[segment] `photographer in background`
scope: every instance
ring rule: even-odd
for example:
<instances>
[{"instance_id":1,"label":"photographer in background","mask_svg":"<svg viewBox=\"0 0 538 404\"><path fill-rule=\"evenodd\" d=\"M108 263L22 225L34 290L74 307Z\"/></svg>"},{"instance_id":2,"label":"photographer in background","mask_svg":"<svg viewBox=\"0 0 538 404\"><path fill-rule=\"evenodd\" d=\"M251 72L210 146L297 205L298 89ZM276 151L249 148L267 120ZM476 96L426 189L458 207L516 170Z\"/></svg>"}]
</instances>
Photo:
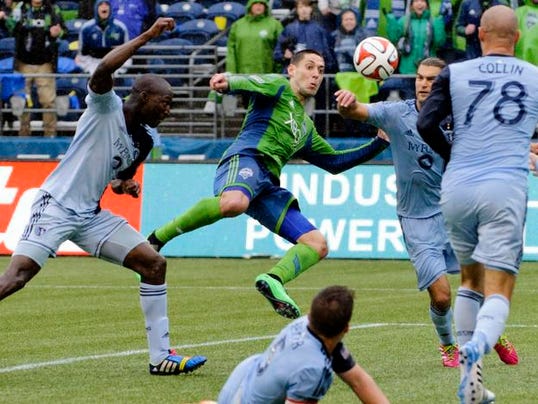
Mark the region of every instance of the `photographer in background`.
<instances>
[{"instance_id":1,"label":"photographer in background","mask_svg":"<svg viewBox=\"0 0 538 404\"><path fill-rule=\"evenodd\" d=\"M28 98L32 92L32 85L36 84L38 99L41 107L45 109L55 109L56 91L55 77L48 76L56 72L58 55L57 42L58 38L62 36L65 28L58 8L52 4L50 0L26 0L16 5L7 23L16 41L15 50L14 70L24 75L30 74L43 76L26 77L25 92ZM55 137L57 119L55 111L43 112L43 124L44 136ZM20 118L20 136L29 136L31 132L29 112L24 112Z\"/></svg>"}]
</instances>

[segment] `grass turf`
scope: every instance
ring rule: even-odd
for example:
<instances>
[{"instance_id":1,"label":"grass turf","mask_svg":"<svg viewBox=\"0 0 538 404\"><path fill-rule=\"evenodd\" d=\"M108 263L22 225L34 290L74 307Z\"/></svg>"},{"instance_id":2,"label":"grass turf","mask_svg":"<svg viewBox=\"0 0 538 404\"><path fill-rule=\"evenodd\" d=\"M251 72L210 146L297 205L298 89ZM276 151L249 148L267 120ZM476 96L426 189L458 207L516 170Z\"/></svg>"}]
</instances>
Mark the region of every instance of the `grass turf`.
<instances>
[{"instance_id":1,"label":"grass turf","mask_svg":"<svg viewBox=\"0 0 538 404\"><path fill-rule=\"evenodd\" d=\"M13 403L145 403L149 402L194 403L204 399L216 399L218 391L235 365L248 355L263 350L271 339L288 321L274 313L268 303L255 290L253 285L256 275L267 270L275 261L267 259L169 259L167 280L171 339L180 354L200 354L208 356L207 364L192 374L169 377L149 376L147 366L148 358L144 326L138 298L138 282L132 272L102 261L85 257L63 257L50 260L42 271L24 289L0 303L0 402ZM413 269L408 261L325 260L286 287L306 314L310 300L319 289L330 284L344 284L356 290L356 304L351 330L344 341L358 362L371 373L393 403L455 403L459 370L442 368L435 334L428 316L428 295L417 291ZM516 366L503 365L494 352L485 359L485 385L497 394L497 403L535 403L537 394L538 358L535 333L538 323L537 303L538 263L524 263L516 287L506 333L519 350L520 364ZM357 401L349 389L337 378L323 402L339 404ZM1 256L0 263L4 268L10 258ZM450 277L453 288L457 287L458 277Z\"/></svg>"}]
</instances>

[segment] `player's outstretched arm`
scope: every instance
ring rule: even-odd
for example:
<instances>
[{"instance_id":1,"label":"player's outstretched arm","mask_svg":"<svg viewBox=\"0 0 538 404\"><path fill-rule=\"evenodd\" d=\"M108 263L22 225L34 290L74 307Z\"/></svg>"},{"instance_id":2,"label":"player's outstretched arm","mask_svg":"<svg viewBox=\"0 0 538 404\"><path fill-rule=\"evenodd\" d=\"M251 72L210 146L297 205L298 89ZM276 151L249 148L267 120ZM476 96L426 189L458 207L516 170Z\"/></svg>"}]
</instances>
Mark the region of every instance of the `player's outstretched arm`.
<instances>
[{"instance_id":1,"label":"player's outstretched arm","mask_svg":"<svg viewBox=\"0 0 538 404\"><path fill-rule=\"evenodd\" d=\"M342 373L338 373L338 375L353 391L363 404L388 404L389 401L381 389L367 372L356 363L350 370Z\"/></svg>"},{"instance_id":2,"label":"player's outstretched arm","mask_svg":"<svg viewBox=\"0 0 538 404\"><path fill-rule=\"evenodd\" d=\"M113 74L118 69L141 47L151 40L158 37L165 31L172 31L175 27L175 22L173 18L158 18L150 28L135 38L115 48L104 56L94 73L90 79L89 85L92 91L99 94L105 93L111 90L113 86Z\"/></svg>"}]
</instances>

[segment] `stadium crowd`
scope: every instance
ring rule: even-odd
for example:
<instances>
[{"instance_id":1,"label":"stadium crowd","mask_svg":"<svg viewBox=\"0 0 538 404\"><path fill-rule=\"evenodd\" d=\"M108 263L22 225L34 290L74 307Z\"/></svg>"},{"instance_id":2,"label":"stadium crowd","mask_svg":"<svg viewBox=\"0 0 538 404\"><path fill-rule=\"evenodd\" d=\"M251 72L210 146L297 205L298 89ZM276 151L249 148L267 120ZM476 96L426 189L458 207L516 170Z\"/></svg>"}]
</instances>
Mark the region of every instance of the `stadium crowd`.
<instances>
[{"instance_id":1,"label":"stadium crowd","mask_svg":"<svg viewBox=\"0 0 538 404\"><path fill-rule=\"evenodd\" d=\"M182 28L191 20L215 21L217 29L209 32L209 43L227 50L219 56L226 60L222 67L233 73L285 73L285 68L294 52L307 48L318 50L325 56L329 85L320 89L308 111L335 109L330 95L338 88L351 90L364 101L376 101L386 99L409 99L414 97L414 76L419 62L426 57L440 57L448 63L477 57L481 54L477 34L481 14L492 5L504 4L516 9L521 35L516 48L516 56L538 65L538 0L517 0L508 4L508 0L410 0L406 3L389 0L379 2L350 0L240 0L236 2L149 0L90 0L86 1L42 0L3 0L0 8L0 75L19 73L25 77L25 86L18 94L24 93L25 100L2 93L4 107L11 107L17 114L4 113L4 121L12 126L14 121L20 121L19 136L31 135L30 116L35 119L35 108L43 113L43 135L55 137L57 116L65 97L55 97L59 94L70 94L69 108L84 106L84 86L65 88L65 78L72 74L91 73L101 58L110 50L136 36L151 25L158 16L173 17L177 23L176 30L157 39L155 43L177 37L187 39L183 46L192 38L192 32ZM353 71L352 57L354 49L361 40L372 35L386 36L398 47L400 63L395 75L384 82L374 83L364 80L349 80L345 74ZM116 74L141 72L130 59ZM325 123L316 116L315 121L318 128ZM216 101L217 95L211 94L209 101ZM209 105L208 113L215 111L214 105Z\"/></svg>"}]
</instances>

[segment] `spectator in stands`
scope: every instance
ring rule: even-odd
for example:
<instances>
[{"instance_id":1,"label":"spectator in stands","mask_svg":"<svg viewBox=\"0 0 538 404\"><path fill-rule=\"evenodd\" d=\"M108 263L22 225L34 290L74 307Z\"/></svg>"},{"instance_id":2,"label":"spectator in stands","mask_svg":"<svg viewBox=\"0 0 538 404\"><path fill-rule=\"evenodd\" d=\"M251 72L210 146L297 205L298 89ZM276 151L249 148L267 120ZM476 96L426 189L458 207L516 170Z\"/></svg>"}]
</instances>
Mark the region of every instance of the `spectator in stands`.
<instances>
[{"instance_id":1,"label":"spectator in stands","mask_svg":"<svg viewBox=\"0 0 538 404\"><path fill-rule=\"evenodd\" d=\"M16 40L14 70L22 74L38 74L49 75L56 72L58 55L57 50L57 41L61 36L65 28L58 8L52 4L50 0L25 0L17 4L7 24L12 27L12 33ZM36 84L39 104L45 109L55 109L56 86L54 77L27 77L25 89L28 100L31 100L32 86ZM56 127L57 119L55 111L43 112L43 128L45 136L52 137L56 135ZM20 118L20 128L19 135L28 137L31 133L30 114L26 111Z\"/></svg>"},{"instance_id":2,"label":"spectator in stands","mask_svg":"<svg viewBox=\"0 0 538 404\"><path fill-rule=\"evenodd\" d=\"M359 24L358 11L352 9L348 9L340 12L340 27L332 32L331 36L338 66L338 72L348 72L355 71L353 60L354 54L357 44L367 37L367 33Z\"/></svg>"},{"instance_id":3,"label":"spectator in stands","mask_svg":"<svg viewBox=\"0 0 538 404\"><path fill-rule=\"evenodd\" d=\"M538 66L538 24L535 24L532 28L525 33L525 40L524 44L525 44L522 55L523 59L533 64ZM538 133L538 126L537 128L537 135Z\"/></svg>"},{"instance_id":4,"label":"spectator in stands","mask_svg":"<svg viewBox=\"0 0 538 404\"><path fill-rule=\"evenodd\" d=\"M271 16L270 5L267 0L249 0L246 6L247 14L233 23L230 28L227 41L226 71L230 73L239 74L262 73L275 73L281 70L280 64L273 59L273 52L280 34L283 30L282 24L275 18ZM211 91L204 108L205 113L214 113L219 95ZM244 107L248 104L247 99L242 99Z\"/></svg>"},{"instance_id":5,"label":"spectator in stands","mask_svg":"<svg viewBox=\"0 0 538 404\"><path fill-rule=\"evenodd\" d=\"M232 24L228 35L227 44L226 69L227 72L238 74L261 73L275 73L280 71L273 57L273 52L279 36L283 30L283 26L278 20L271 16L270 5L267 0L249 0L247 4L247 14Z\"/></svg>"},{"instance_id":6,"label":"spectator in stands","mask_svg":"<svg viewBox=\"0 0 538 404\"><path fill-rule=\"evenodd\" d=\"M369 93L374 86L377 93L377 84L357 76L356 74L351 74L348 72L355 72L353 60L355 50L358 43L368 36L366 30L359 25L358 10L349 8L341 12L339 16L340 22L340 27L331 33L331 38L338 66L335 78L334 89L339 88L343 85L348 90L354 89L366 96L366 101L369 101ZM344 130L344 136L364 136L369 133L374 137L376 133L370 125L359 123L353 120L336 117L336 119L342 119Z\"/></svg>"},{"instance_id":7,"label":"spectator in stands","mask_svg":"<svg viewBox=\"0 0 538 404\"><path fill-rule=\"evenodd\" d=\"M276 61L282 63L285 73L288 65L294 53L306 49L313 49L321 53L324 56L326 73L334 73L337 67L334 54L329 44L329 32L323 28L320 24L312 20L313 9L312 0L296 0L296 10L297 16L295 20L287 25L285 27L279 38L274 50L273 56Z\"/></svg>"},{"instance_id":8,"label":"spectator in stands","mask_svg":"<svg viewBox=\"0 0 538 404\"><path fill-rule=\"evenodd\" d=\"M79 35L79 50L76 59L76 63L86 72L92 74L95 70L103 57L113 48L122 44L129 40L129 36L127 28L122 22L112 17L110 0L98 0L95 4L95 11L94 18L86 22L81 28ZM129 58L125 65L116 71L118 73L125 73L131 62Z\"/></svg>"},{"instance_id":9,"label":"spectator in stands","mask_svg":"<svg viewBox=\"0 0 538 404\"><path fill-rule=\"evenodd\" d=\"M361 4L361 0L318 0L318 6L321 16L321 23L325 29L331 32L338 28L338 20L341 15L342 11L351 8L360 9ZM360 21L360 17L356 20Z\"/></svg>"},{"instance_id":10,"label":"spectator in stands","mask_svg":"<svg viewBox=\"0 0 538 404\"><path fill-rule=\"evenodd\" d=\"M330 44L330 34L322 25L317 22L312 20L313 8L312 0L296 0L296 19L284 27L284 29L279 38L273 54L274 59L282 64L285 73L292 57L295 53L305 49L312 49L322 54L325 62L325 73L335 73L337 69L337 65L333 50ZM328 107L327 99L329 93L323 83L315 97L308 100L306 110L309 115L313 116L315 108L324 109ZM322 133L326 132L327 123L325 115L319 114L315 118L315 124L317 129Z\"/></svg>"},{"instance_id":11,"label":"spectator in stands","mask_svg":"<svg viewBox=\"0 0 538 404\"><path fill-rule=\"evenodd\" d=\"M438 48L445 43L446 37L443 18L441 16L433 17L430 9L428 0L411 0L410 9L405 15L397 19L391 14L387 14L387 31L389 39L397 46L400 54L399 73L404 74L416 74L417 68L420 61L428 57L435 56Z\"/></svg>"},{"instance_id":12,"label":"spectator in stands","mask_svg":"<svg viewBox=\"0 0 538 404\"><path fill-rule=\"evenodd\" d=\"M9 29L6 23L7 19L11 16L14 5L12 0L4 0L0 2L0 38L9 37L10 35Z\"/></svg>"},{"instance_id":13,"label":"spectator in stands","mask_svg":"<svg viewBox=\"0 0 538 404\"><path fill-rule=\"evenodd\" d=\"M520 38L516 44L515 53L516 56L538 66L538 0L525 0L525 4L517 8L515 12L518 19L518 27L520 31Z\"/></svg>"},{"instance_id":14,"label":"spectator in stands","mask_svg":"<svg viewBox=\"0 0 538 404\"><path fill-rule=\"evenodd\" d=\"M393 100L415 98L414 77L417 71L418 64L425 58L435 56L438 48L445 44L446 38L443 16L432 17L428 0L411 0L409 10L398 19L391 13L387 14L387 35L390 41L397 45L400 58L398 69L398 73L406 75L413 75L413 77L405 78L391 77L384 82L380 89L381 98L388 93L388 99Z\"/></svg>"},{"instance_id":15,"label":"spectator in stands","mask_svg":"<svg viewBox=\"0 0 538 404\"><path fill-rule=\"evenodd\" d=\"M435 17L439 16L442 17L444 24L446 41L437 50L437 56L449 64L453 62L465 59L465 52L461 49L457 49L457 42L455 38L454 25L455 17L454 13L459 5L459 0L453 2L450 0L430 0L430 7L431 15Z\"/></svg>"},{"instance_id":16,"label":"spectator in stands","mask_svg":"<svg viewBox=\"0 0 538 404\"><path fill-rule=\"evenodd\" d=\"M456 22L456 31L457 35L464 37L466 41L465 51L467 60L482 56L482 52L478 35L478 28L480 25L480 20L482 15L485 10L495 5L505 5L510 7L510 2L507 0L463 0L460 6L459 13Z\"/></svg>"},{"instance_id":17,"label":"spectator in stands","mask_svg":"<svg viewBox=\"0 0 538 404\"><path fill-rule=\"evenodd\" d=\"M129 34L129 38L135 38L150 27L155 22L157 15L157 4L156 0L111 0L112 14L115 18L123 22L127 27Z\"/></svg>"}]
</instances>

